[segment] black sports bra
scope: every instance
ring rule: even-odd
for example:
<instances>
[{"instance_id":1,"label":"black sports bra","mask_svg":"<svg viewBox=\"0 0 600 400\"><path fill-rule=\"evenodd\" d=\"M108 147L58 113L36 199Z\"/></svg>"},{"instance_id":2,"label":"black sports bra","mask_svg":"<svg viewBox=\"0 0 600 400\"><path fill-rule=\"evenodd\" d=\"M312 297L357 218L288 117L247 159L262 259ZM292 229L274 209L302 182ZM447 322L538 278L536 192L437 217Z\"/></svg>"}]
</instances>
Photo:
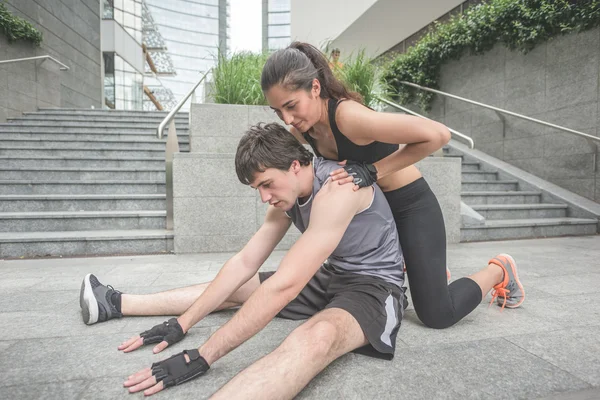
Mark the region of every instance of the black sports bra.
<instances>
[{"instance_id":1,"label":"black sports bra","mask_svg":"<svg viewBox=\"0 0 600 400\"><path fill-rule=\"evenodd\" d=\"M347 138L339 129L335 120L335 115L338 105L345 100L328 99L328 109L330 125L335 139L339 160L349 160L362 162L373 163L381 159L386 157L399 149L399 144L392 144L375 141L367 145L361 146L354 143ZM306 131L302 135L311 146L314 152L319 157L323 156L318 152L315 141Z\"/></svg>"}]
</instances>

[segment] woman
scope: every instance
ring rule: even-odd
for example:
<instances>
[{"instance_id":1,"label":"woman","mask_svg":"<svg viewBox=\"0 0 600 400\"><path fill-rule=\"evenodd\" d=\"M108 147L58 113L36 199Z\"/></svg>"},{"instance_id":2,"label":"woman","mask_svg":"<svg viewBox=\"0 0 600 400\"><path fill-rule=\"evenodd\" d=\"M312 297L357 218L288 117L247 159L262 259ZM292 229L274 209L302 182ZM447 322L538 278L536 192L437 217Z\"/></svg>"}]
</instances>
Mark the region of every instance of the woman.
<instances>
[{"instance_id":1,"label":"woman","mask_svg":"<svg viewBox=\"0 0 600 400\"><path fill-rule=\"evenodd\" d=\"M492 301L497 298L498 305L515 308L524 301L524 291L518 277L514 260L505 254L494 257L484 269L466 278L461 278L448 285L446 271L446 246L445 227L439 203L419 171L413 164L439 149L449 141L450 133L445 126L437 122L400 114L378 113L363 105L359 94L348 91L333 75L323 54L310 44L294 42L288 48L272 53L262 70L261 85L268 103L284 123L292 126L291 131L298 140L311 145L316 155L332 160L349 161L331 176L341 184L353 182L359 187L368 186L376 182L384 192L394 215L404 256L415 311L422 322L429 327L441 329L451 326L468 314L477 306L490 290L494 289Z\"/></svg>"}]
</instances>

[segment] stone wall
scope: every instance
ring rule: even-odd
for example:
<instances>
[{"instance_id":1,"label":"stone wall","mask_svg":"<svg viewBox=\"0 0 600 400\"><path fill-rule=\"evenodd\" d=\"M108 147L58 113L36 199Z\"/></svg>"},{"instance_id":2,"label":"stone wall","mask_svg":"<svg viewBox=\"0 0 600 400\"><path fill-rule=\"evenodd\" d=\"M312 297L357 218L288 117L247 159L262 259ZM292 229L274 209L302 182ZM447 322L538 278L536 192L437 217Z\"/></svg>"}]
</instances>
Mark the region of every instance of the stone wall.
<instances>
[{"instance_id":1,"label":"stone wall","mask_svg":"<svg viewBox=\"0 0 600 400\"><path fill-rule=\"evenodd\" d=\"M498 44L489 52L479 56L467 56L442 66L440 90L505 109L534 118L597 136L600 130L599 107L600 88L599 84L600 66L600 28L577 34L571 34L559 37L539 45L527 54L511 51ZM475 142L475 148L593 201L600 202L600 173L593 168L594 150L587 140L568 133L509 116L501 116L495 112L449 98L437 97L430 116L461 132L471 136Z\"/></svg>"},{"instance_id":2,"label":"stone wall","mask_svg":"<svg viewBox=\"0 0 600 400\"><path fill-rule=\"evenodd\" d=\"M5 0L8 9L13 15L26 19L43 33L43 42L41 47L35 47L28 42L19 41L9 45L4 35L0 33L0 60L50 55L68 66L70 70L61 72L58 65L50 61L28 61L0 65L0 123L9 118L18 117L23 112L35 111L39 108L50 107L100 108L102 95L100 31L100 0Z\"/></svg>"}]
</instances>

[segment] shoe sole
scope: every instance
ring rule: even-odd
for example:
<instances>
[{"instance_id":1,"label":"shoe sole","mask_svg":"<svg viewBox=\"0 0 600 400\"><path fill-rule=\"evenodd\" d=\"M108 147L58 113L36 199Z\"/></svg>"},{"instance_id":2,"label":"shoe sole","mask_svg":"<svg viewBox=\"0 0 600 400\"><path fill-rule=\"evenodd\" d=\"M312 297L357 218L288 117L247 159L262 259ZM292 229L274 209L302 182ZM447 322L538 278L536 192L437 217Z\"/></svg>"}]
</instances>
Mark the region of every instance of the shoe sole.
<instances>
[{"instance_id":1,"label":"shoe sole","mask_svg":"<svg viewBox=\"0 0 600 400\"><path fill-rule=\"evenodd\" d=\"M91 285L90 278L91 274L87 274L83 280L80 292L80 304L82 311L83 322L88 325L95 324L98 320L98 304L93 292L93 289Z\"/></svg>"},{"instance_id":2,"label":"shoe sole","mask_svg":"<svg viewBox=\"0 0 600 400\"><path fill-rule=\"evenodd\" d=\"M516 308L520 306L523 302L525 298L525 292L523 287L518 276L516 265L517 265L514 259L510 255L506 254L499 254L498 257L504 257L508 260L514 277L518 286L521 291L522 295L521 299L518 303L509 305L510 304L506 304L505 307L510 308Z\"/></svg>"}]
</instances>

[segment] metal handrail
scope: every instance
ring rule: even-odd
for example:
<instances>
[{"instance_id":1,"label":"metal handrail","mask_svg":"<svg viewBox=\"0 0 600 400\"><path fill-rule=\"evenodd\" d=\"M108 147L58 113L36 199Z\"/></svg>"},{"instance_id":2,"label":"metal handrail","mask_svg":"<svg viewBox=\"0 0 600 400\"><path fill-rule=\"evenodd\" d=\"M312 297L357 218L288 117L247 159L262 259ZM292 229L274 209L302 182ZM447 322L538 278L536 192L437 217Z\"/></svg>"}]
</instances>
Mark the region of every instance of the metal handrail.
<instances>
[{"instance_id":1,"label":"metal handrail","mask_svg":"<svg viewBox=\"0 0 600 400\"><path fill-rule=\"evenodd\" d=\"M585 138L592 141L596 141L600 142L600 138L588 134L564 127L543 121L506 110L482 103L441 91L422 86L406 81L400 81L401 84L417 88L421 90L427 91L449 97L465 102L486 108L522 119L540 124L574 134Z\"/></svg>"},{"instance_id":2,"label":"metal handrail","mask_svg":"<svg viewBox=\"0 0 600 400\"><path fill-rule=\"evenodd\" d=\"M378 96L375 96L378 100L391 106L399 109L405 112L416 116L421 118L430 120L430 119L411 110L407 108L401 106L386 99L382 98ZM451 133L462 138L463 139L469 142L470 148L473 149L474 147L474 142L472 138L453 129L448 128Z\"/></svg>"},{"instance_id":3,"label":"metal handrail","mask_svg":"<svg viewBox=\"0 0 600 400\"><path fill-rule=\"evenodd\" d=\"M65 71L69 70L70 68L66 65L53 57L49 55L43 55L45 56L40 56L24 58L8 60L4 60L0 61L0 64L14 63L19 62L26 61L43 59L44 60L49 59L54 62L60 65L60 70Z\"/></svg>"},{"instance_id":4,"label":"metal handrail","mask_svg":"<svg viewBox=\"0 0 600 400\"><path fill-rule=\"evenodd\" d=\"M159 125L157 132L157 136L160 140L162 137L162 133L164 129L174 116L181 108L192 94L193 94L198 86L204 81L206 77L210 72L210 68L202 77L199 82L194 85L193 87L179 102L169 113L163 120Z\"/></svg>"}]
</instances>

